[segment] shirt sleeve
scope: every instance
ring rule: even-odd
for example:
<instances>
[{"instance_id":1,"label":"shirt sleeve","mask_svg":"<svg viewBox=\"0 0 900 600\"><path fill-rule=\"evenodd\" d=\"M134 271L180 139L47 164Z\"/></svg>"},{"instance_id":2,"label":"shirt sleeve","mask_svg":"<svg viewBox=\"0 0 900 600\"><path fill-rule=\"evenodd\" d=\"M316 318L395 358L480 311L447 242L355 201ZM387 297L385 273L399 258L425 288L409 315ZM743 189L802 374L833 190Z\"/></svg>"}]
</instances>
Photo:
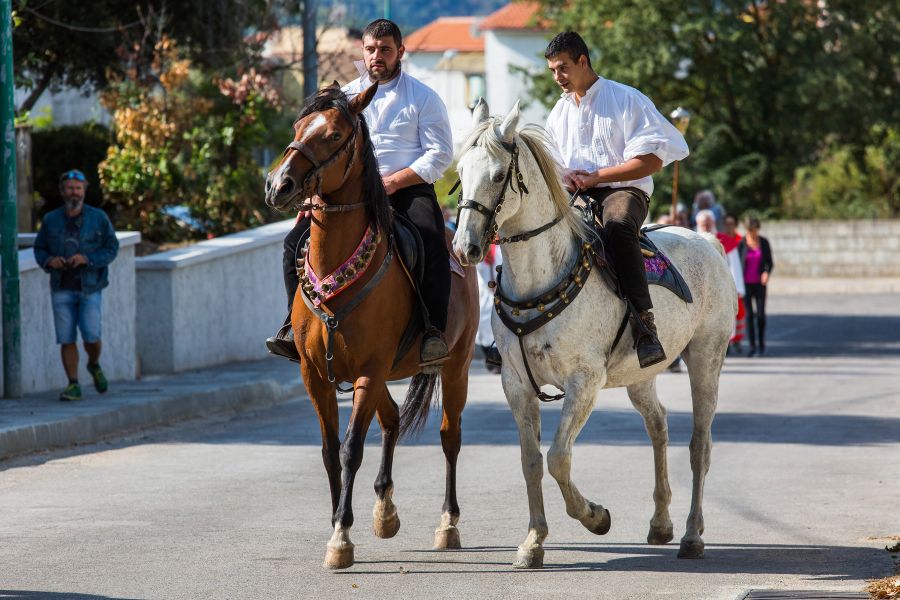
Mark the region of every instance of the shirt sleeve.
<instances>
[{"instance_id":1,"label":"shirt sleeve","mask_svg":"<svg viewBox=\"0 0 900 600\"><path fill-rule=\"evenodd\" d=\"M447 111L443 101L433 92L424 95L423 102L419 109L418 134L424 154L415 160L409 167L427 183L433 183L439 179L452 162L453 152L452 135Z\"/></svg>"},{"instance_id":2,"label":"shirt sleeve","mask_svg":"<svg viewBox=\"0 0 900 600\"><path fill-rule=\"evenodd\" d=\"M662 116L650 100L638 91L629 95L624 118L625 146L624 157L626 161L639 156L653 154L660 158L665 166L676 160L681 160L688 156L689 150L683 136L666 118Z\"/></svg>"}]
</instances>

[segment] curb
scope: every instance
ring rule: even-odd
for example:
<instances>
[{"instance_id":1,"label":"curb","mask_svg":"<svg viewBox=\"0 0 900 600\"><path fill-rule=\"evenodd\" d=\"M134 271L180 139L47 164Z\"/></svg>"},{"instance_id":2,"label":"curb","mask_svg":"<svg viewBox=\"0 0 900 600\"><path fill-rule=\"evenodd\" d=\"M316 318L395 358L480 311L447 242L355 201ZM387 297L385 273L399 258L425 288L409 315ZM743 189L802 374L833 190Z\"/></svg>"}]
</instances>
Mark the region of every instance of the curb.
<instances>
[{"instance_id":1,"label":"curb","mask_svg":"<svg viewBox=\"0 0 900 600\"><path fill-rule=\"evenodd\" d=\"M305 394L305 387L299 383L287 385L270 380L233 386L228 388L187 393L114 407L104 412L60 419L56 421L25 425L0 432L0 461L26 454L96 442L108 437L191 419L231 413L236 414L241 412L273 406Z\"/></svg>"}]
</instances>

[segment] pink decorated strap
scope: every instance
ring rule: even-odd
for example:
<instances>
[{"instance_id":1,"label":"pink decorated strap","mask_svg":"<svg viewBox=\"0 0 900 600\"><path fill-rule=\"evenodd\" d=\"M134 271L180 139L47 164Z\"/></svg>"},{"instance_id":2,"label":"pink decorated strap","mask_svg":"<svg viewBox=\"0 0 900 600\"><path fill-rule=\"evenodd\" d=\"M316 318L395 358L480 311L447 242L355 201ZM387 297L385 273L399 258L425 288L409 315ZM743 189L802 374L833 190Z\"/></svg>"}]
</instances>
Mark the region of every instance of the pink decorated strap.
<instances>
[{"instance_id":1,"label":"pink decorated strap","mask_svg":"<svg viewBox=\"0 0 900 600\"><path fill-rule=\"evenodd\" d=\"M330 300L337 296L360 278L370 265L378 242L378 236L374 227L370 224L353 254L331 274L321 278L316 274L307 256L304 267L306 278L313 289L307 293L315 306L319 307L322 303Z\"/></svg>"}]
</instances>

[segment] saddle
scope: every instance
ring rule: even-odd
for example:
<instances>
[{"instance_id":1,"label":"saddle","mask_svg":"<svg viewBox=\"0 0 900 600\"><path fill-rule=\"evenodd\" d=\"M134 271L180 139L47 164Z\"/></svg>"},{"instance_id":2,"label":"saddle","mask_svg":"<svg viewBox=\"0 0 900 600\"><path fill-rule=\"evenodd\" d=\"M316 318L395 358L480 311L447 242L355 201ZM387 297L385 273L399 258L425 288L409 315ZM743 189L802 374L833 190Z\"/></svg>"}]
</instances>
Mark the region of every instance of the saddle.
<instances>
[{"instance_id":1,"label":"saddle","mask_svg":"<svg viewBox=\"0 0 900 600\"><path fill-rule=\"evenodd\" d=\"M646 277L648 284L657 285L669 290L686 303L693 303L692 294L682 275L671 261L654 243L646 234L668 226L655 224L641 228L639 238L640 247L643 259ZM593 206L589 205L584 207L574 207L582 213L582 218L597 234L597 240L592 245L592 253L601 278L616 295L623 297L619 284L619 279L610 260L613 251L606 248L603 242L602 227L594 217Z\"/></svg>"}]
</instances>

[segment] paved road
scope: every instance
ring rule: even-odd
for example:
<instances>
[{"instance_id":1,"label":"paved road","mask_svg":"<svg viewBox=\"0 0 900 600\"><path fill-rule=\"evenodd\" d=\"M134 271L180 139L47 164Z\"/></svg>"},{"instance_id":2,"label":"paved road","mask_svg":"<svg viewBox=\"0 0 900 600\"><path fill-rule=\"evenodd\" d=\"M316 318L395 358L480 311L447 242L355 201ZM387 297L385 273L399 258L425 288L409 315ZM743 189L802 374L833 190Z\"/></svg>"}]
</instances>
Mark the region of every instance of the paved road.
<instances>
[{"instance_id":1,"label":"paved road","mask_svg":"<svg viewBox=\"0 0 900 600\"><path fill-rule=\"evenodd\" d=\"M676 559L677 543L655 548L643 543L652 509L652 458L642 423L621 389L605 391L575 450L573 478L587 497L611 509L614 524L608 535L598 538L567 517L555 482L547 475L544 488L550 532L543 572L514 571L510 565L527 528L527 510L515 429L496 378L474 368L459 475L463 551L430 551L443 495L443 459L434 422L419 439L399 447L395 463L395 496L403 526L395 539L379 540L371 533L370 514L378 455L377 438L371 437L356 492L356 566L338 573L321 568L329 527L330 505L320 451L318 427L307 400L300 399L267 410L226 419L199 421L73 450L33 456L2 465L0 473L0 598L100 599L295 598L499 598L522 597L734 599L755 588L860 590L865 579L890 574L893 564L882 537L900 533L900 296L780 296L771 299L769 358L728 358L723 377L705 505L707 557L699 562ZM660 395L670 412L671 447L669 457L676 539L682 534L689 504L690 399L687 375L665 374L659 380ZM544 439L551 439L560 408L544 406Z\"/></svg>"}]
</instances>

